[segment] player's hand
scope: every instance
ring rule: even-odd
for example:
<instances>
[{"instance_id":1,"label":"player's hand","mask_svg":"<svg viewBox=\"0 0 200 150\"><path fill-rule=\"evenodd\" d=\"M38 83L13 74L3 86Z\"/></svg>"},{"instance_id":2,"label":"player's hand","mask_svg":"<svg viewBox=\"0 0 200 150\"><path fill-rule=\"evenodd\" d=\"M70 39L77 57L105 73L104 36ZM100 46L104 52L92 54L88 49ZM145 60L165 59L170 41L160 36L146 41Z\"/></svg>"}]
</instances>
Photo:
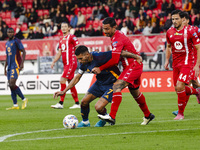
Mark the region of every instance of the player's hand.
<instances>
[{"instance_id":1,"label":"player's hand","mask_svg":"<svg viewBox=\"0 0 200 150\"><path fill-rule=\"evenodd\" d=\"M55 92L54 95L54 99L57 99L58 96L61 96L65 94L63 91L57 91L59 92Z\"/></svg>"},{"instance_id":2,"label":"player's hand","mask_svg":"<svg viewBox=\"0 0 200 150\"><path fill-rule=\"evenodd\" d=\"M143 59L142 58L142 57L138 55L136 59L136 61L140 64L142 64Z\"/></svg>"},{"instance_id":3,"label":"player's hand","mask_svg":"<svg viewBox=\"0 0 200 150\"><path fill-rule=\"evenodd\" d=\"M51 68L52 70L53 68L55 63L53 62L52 61Z\"/></svg>"},{"instance_id":4,"label":"player's hand","mask_svg":"<svg viewBox=\"0 0 200 150\"><path fill-rule=\"evenodd\" d=\"M169 70L168 64L169 66L169 61L166 61L164 67L166 70Z\"/></svg>"},{"instance_id":5,"label":"player's hand","mask_svg":"<svg viewBox=\"0 0 200 150\"><path fill-rule=\"evenodd\" d=\"M5 68L4 75L7 76L7 70Z\"/></svg>"},{"instance_id":6,"label":"player's hand","mask_svg":"<svg viewBox=\"0 0 200 150\"><path fill-rule=\"evenodd\" d=\"M94 67L91 72L95 74L100 74L101 72L100 68L98 67Z\"/></svg>"},{"instance_id":7,"label":"player's hand","mask_svg":"<svg viewBox=\"0 0 200 150\"><path fill-rule=\"evenodd\" d=\"M193 69L195 72L195 76L198 77L199 75L199 66L197 65L195 65Z\"/></svg>"}]
</instances>

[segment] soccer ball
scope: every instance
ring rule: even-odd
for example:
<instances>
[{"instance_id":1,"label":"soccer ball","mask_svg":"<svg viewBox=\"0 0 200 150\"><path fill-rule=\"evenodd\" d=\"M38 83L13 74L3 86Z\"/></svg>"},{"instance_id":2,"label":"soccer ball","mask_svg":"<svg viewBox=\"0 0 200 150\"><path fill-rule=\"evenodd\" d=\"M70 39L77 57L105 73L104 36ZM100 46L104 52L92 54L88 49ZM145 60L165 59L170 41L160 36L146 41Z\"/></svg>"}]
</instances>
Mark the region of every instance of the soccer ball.
<instances>
[{"instance_id":1,"label":"soccer ball","mask_svg":"<svg viewBox=\"0 0 200 150\"><path fill-rule=\"evenodd\" d=\"M63 126L68 129L72 129L76 128L78 124L78 120L76 116L74 115L69 115L65 116L65 118L63 120Z\"/></svg>"}]
</instances>

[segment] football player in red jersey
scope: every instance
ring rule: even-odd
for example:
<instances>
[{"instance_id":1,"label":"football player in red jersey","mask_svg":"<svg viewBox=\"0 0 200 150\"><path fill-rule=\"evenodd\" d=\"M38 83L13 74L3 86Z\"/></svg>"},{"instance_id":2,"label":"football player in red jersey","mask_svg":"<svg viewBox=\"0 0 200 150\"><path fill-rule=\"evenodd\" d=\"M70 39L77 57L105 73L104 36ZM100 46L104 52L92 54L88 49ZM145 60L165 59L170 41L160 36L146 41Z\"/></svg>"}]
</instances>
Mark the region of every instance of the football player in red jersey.
<instances>
[{"instance_id":1,"label":"football player in red jersey","mask_svg":"<svg viewBox=\"0 0 200 150\"><path fill-rule=\"evenodd\" d=\"M110 114L104 115L100 115L99 113L98 117L105 120L114 126L115 122L115 118L120 104L122 100L122 92L121 94L122 89L123 89L128 86L130 92L144 114L144 121L140 124L142 125L146 125L152 120L156 117L151 113L150 112L146 103L144 95L140 92L139 88L140 84L140 78L143 70L143 66L141 57L132 44L128 37L124 35L121 31L117 30L116 29L117 26L114 18L109 17L104 19L103 24L103 28L104 32L107 36L111 38L112 46L112 57L108 62L101 66L100 67L96 67L92 69L92 72L98 74L103 70L112 66L117 65L121 60L123 67L123 71L116 82L115 83L113 87L113 94ZM134 54L135 56L135 60L134 58L120 57L122 50L127 51Z\"/></svg>"},{"instance_id":2,"label":"football player in red jersey","mask_svg":"<svg viewBox=\"0 0 200 150\"><path fill-rule=\"evenodd\" d=\"M199 74L200 56L200 40L197 35L195 31L191 28L184 26L182 23L184 19L184 13L180 10L176 10L172 12L172 20L174 27L172 27L168 30L166 35L167 43L166 53L165 68L167 71L169 69L168 65L169 63L169 59L172 52L173 60L173 79L175 90L178 96L178 113L176 117L173 119L177 120L184 119L184 111L189 95L196 95L200 100L200 91L197 89L191 88L187 88L189 87L184 85L190 84L189 83L191 79L191 74L194 70L196 78ZM193 65L194 63L194 53L193 46L195 46L197 50L197 58L198 58L195 66Z\"/></svg>"},{"instance_id":3,"label":"football player in red jersey","mask_svg":"<svg viewBox=\"0 0 200 150\"><path fill-rule=\"evenodd\" d=\"M73 35L69 33L69 27L68 23L65 23L65 22L61 24L61 28L63 35L59 42L59 50L54 59L51 65L51 68L53 68L55 64L60 58L62 55L63 66L63 70L64 68L62 75L60 79L61 91L63 91L66 87L66 82L68 82L68 83L73 79L75 70L76 70L77 66L77 61L76 57L74 53L75 52L75 48L79 43L76 37ZM78 95L75 87L74 87L72 88L71 89L71 93L75 103L70 109L79 108L80 108L79 100L78 99ZM63 108L63 104L65 96L65 94L62 96L60 96L60 102L54 105L51 105L52 108L61 109Z\"/></svg>"}]
</instances>

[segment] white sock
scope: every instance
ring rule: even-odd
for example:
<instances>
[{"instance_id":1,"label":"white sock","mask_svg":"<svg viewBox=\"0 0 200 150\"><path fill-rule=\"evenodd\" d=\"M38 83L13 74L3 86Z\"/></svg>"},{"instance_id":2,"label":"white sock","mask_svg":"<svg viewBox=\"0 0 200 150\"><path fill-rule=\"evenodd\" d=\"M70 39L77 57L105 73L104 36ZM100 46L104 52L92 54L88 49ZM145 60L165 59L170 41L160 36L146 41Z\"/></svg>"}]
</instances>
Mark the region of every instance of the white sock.
<instances>
[{"instance_id":1,"label":"white sock","mask_svg":"<svg viewBox=\"0 0 200 150\"><path fill-rule=\"evenodd\" d=\"M18 104L14 104L14 107L18 107Z\"/></svg>"},{"instance_id":2,"label":"white sock","mask_svg":"<svg viewBox=\"0 0 200 150\"><path fill-rule=\"evenodd\" d=\"M89 124L89 120L85 121L81 121L85 124Z\"/></svg>"}]
</instances>

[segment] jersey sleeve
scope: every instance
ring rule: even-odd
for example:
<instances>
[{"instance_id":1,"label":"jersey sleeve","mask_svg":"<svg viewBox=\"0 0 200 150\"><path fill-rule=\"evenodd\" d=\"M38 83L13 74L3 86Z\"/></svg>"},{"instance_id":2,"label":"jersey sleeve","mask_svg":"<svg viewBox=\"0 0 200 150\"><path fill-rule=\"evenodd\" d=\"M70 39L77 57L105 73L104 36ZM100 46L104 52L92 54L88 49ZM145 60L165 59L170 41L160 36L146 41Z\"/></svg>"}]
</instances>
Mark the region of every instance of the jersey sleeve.
<instances>
[{"instance_id":1,"label":"jersey sleeve","mask_svg":"<svg viewBox=\"0 0 200 150\"><path fill-rule=\"evenodd\" d=\"M25 49L24 48L24 47L20 40L18 39L16 39L16 43L19 50Z\"/></svg>"},{"instance_id":2,"label":"jersey sleeve","mask_svg":"<svg viewBox=\"0 0 200 150\"><path fill-rule=\"evenodd\" d=\"M80 66L78 70L79 75L80 74L85 74L83 73L87 70L86 69L85 65L81 64L80 65Z\"/></svg>"},{"instance_id":3,"label":"jersey sleeve","mask_svg":"<svg viewBox=\"0 0 200 150\"><path fill-rule=\"evenodd\" d=\"M169 35L169 31L167 31L166 36L167 43L170 44Z\"/></svg>"},{"instance_id":4,"label":"jersey sleeve","mask_svg":"<svg viewBox=\"0 0 200 150\"><path fill-rule=\"evenodd\" d=\"M114 41L112 45L113 46L111 59L106 63L98 68L100 68L100 70L104 70L118 64L119 62L120 57L123 47L123 42L121 41Z\"/></svg>"},{"instance_id":5,"label":"jersey sleeve","mask_svg":"<svg viewBox=\"0 0 200 150\"><path fill-rule=\"evenodd\" d=\"M196 32L194 31L196 30L191 30L193 29L189 30L191 39L192 39L193 45L197 45L200 44L200 40Z\"/></svg>"},{"instance_id":6,"label":"jersey sleeve","mask_svg":"<svg viewBox=\"0 0 200 150\"><path fill-rule=\"evenodd\" d=\"M72 37L72 42L75 48L78 44L79 46L79 44L78 40L76 36L72 35L71 39Z\"/></svg>"}]
</instances>

